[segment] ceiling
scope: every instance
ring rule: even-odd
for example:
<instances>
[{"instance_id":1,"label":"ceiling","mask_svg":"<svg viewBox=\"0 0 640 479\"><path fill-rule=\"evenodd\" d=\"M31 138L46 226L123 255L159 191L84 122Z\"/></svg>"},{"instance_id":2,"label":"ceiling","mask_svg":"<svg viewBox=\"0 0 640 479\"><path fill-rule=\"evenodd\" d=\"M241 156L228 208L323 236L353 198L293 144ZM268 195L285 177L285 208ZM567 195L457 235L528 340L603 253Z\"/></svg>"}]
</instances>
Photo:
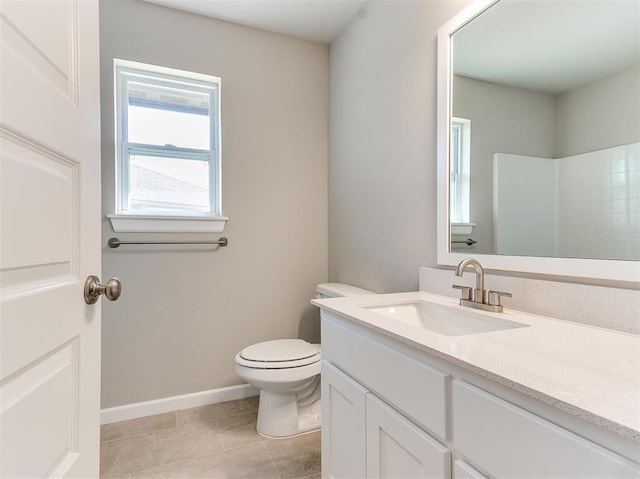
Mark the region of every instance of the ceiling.
<instances>
[{"instance_id":1,"label":"ceiling","mask_svg":"<svg viewBox=\"0 0 640 479\"><path fill-rule=\"evenodd\" d=\"M640 60L640 0L548 0L542 1L520 0L503 0L453 34L454 72L476 79L549 93L554 95L573 89L637 64Z\"/></svg>"},{"instance_id":2,"label":"ceiling","mask_svg":"<svg viewBox=\"0 0 640 479\"><path fill-rule=\"evenodd\" d=\"M142 0L148 2L210 17L295 37L314 42L328 44L332 42L356 15L367 0Z\"/></svg>"},{"instance_id":3,"label":"ceiling","mask_svg":"<svg viewBox=\"0 0 640 479\"><path fill-rule=\"evenodd\" d=\"M640 0L502 0L454 35L454 70L459 74L487 81L556 94L573 89L636 63L640 60ZM142 0L152 3L320 43L330 44L361 10L368 0Z\"/></svg>"}]
</instances>

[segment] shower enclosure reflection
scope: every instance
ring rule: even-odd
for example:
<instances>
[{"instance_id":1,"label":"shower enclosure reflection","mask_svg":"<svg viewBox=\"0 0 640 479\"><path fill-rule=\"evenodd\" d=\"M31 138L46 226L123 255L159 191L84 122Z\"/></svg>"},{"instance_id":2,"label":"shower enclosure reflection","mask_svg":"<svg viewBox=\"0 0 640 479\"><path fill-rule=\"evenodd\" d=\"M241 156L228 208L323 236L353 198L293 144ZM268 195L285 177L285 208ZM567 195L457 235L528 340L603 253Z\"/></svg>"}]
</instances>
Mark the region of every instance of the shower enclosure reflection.
<instances>
[{"instance_id":1,"label":"shower enclosure reflection","mask_svg":"<svg viewBox=\"0 0 640 479\"><path fill-rule=\"evenodd\" d=\"M469 166L466 187L460 176L452 179L450 204L460 209L461 198L467 198L467 216L451 212L451 222L476 223L470 236L451 236L450 251L522 256L640 260L640 78L640 3L636 0L573 2L558 0L500 0L453 34L451 119L468 121ZM456 143L450 144L450 161L464 162L452 154ZM471 246L459 242L470 237L478 243ZM464 139L457 141L457 150L463 152Z\"/></svg>"}]
</instances>

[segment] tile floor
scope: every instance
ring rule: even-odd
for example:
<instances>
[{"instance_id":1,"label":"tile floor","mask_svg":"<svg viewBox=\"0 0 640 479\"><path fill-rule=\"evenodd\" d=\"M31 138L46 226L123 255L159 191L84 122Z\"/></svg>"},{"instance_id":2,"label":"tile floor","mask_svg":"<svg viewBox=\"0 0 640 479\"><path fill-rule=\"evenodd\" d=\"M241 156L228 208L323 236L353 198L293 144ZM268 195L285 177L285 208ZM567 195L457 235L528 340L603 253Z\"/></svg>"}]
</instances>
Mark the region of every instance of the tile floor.
<instances>
[{"instance_id":1,"label":"tile floor","mask_svg":"<svg viewBox=\"0 0 640 479\"><path fill-rule=\"evenodd\" d=\"M125 479L158 478L263 479L320 479L320 431L286 439L269 439L261 437L255 430L257 414L258 397L253 397L104 425L101 429L101 454L100 479L112 478Z\"/></svg>"}]
</instances>

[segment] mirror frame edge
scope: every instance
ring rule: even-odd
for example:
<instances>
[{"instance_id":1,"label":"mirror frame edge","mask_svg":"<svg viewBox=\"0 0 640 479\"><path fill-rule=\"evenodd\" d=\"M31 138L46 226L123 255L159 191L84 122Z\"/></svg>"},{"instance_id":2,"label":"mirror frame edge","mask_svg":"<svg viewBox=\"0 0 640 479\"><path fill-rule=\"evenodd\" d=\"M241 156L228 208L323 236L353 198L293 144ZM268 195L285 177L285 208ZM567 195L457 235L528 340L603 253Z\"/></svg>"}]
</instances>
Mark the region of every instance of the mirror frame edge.
<instances>
[{"instance_id":1,"label":"mirror frame edge","mask_svg":"<svg viewBox=\"0 0 640 479\"><path fill-rule=\"evenodd\" d=\"M445 266L457 266L463 259L471 257L481 262L485 269L509 272L547 275L622 282L640 282L640 261L635 261L571 258L496 255L451 252L450 248L449 195L449 153L452 70L452 35L461 28L501 0L476 0L440 28L438 29L437 60L437 217L437 264Z\"/></svg>"}]
</instances>

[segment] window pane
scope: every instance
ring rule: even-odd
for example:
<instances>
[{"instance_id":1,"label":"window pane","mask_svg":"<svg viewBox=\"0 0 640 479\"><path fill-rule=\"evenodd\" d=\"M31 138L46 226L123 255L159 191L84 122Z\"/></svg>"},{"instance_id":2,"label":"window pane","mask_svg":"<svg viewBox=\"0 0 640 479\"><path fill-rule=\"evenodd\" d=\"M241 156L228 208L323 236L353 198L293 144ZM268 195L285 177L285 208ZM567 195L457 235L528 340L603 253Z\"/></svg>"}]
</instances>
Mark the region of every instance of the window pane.
<instances>
[{"instance_id":1,"label":"window pane","mask_svg":"<svg viewBox=\"0 0 640 479\"><path fill-rule=\"evenodd\" d=\"M452 173L451 177L450 194L451 194L450 203L450 217L451 215L450 222L461 222L460 185L460 179L458 175L453 175Z\"/></svg>"},{"instance_id":2,"label":"window pane","mask_svg":"<svg viewBox=\"0 0 640 479\"><path fill-rule=\"evenodd\" d=\"M208 94L129 81L127 90L128 106L128 141L132 143L139 143L163 146L170 145L178 147L211 150L210 125L210 98Z\"/></svg>"},{"instance_id":3,"label":"window pane","mask_svg":"<svg viewBox=\"0 0 640 479\"><path fill-rule=\"evenodd\" d=\"M131 155L129 159L130 177L129 204L130 211L198 212L210 212L209 175L209 161L203 161L135 155Z\"/></svg>"},{"instance_id":4,"label":"window pane","mask_svg":"<svg viewBox=\"0 0 640 479\"><path fill-rule=\"evenodd\" d=\"M456 174L460 172L460 160L461 150L460 146L461 138L461 130L459 125L454 123L452 127L451 147L452 151L451 162L451 171Z\"/></svg>"}]
</instances>

